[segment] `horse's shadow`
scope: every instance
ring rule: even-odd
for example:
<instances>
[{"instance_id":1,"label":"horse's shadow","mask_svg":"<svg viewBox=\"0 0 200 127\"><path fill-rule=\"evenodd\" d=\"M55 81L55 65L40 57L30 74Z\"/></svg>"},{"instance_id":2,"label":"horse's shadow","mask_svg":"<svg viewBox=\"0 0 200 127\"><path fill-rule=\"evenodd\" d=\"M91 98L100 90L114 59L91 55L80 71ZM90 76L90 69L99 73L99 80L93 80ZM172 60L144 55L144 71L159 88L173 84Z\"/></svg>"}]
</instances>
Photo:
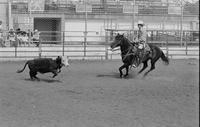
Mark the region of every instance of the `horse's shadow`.
<instances>
[{"instance_id":1,"label":"horse's shadow","mask_svg":"<svg viewBox=\"0 0 200 127\"><path fill-rule=\"evenodd\" d=\"M111 72L113 73L105 74L99 74L95 76L98 77L105 77L110 78L123 79L121 78L120 78L120 74L115 72ZM137 75L133 73L129 73L129 75L125 77L122 78L124 79L131 79L136 77Z\"/></svg>"},{"instance_id":2,"label":"horse's shadow","mask_svg":"<svg viewBox=\"0 0 200 127\"><path fill-rule=\"evenodd\" d=\"M40 78L39 80L35 79L33 80L29 78L27 78L23 80L28 81L34 82L35 81L40 82L53 83L62 83L62 81L53 79L42 79Z\"/></svg>"}]
</instances>

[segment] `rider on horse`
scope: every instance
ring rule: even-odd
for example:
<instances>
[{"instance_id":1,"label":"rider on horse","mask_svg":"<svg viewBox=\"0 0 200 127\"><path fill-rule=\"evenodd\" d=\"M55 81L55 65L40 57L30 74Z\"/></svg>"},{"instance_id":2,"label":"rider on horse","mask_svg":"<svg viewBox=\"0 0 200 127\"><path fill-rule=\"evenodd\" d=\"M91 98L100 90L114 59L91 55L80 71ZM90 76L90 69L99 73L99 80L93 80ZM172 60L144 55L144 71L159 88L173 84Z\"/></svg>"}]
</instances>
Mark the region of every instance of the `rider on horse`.
<instances>
[{"instance_id":1,"label":"rider on horse","mask_svg":"<svg viewBox=\"0 0 200 127\"><path fill-rule=\"evenodd\" d=\"M142 27L146 24L142 23L144 22L140 20L139 22L138 20L138 30L137 35L133 40L133 41L137 46L137 54L138 54L140 55L137 55L139 59L138 61L133 61L133 67L136 67L142 62L143 56L147 55L145 54L150 54L151 52L151 50L149 46L146 41L146 35L147 37L146 30ZM143 51L140 53L139 52L139 51Z\"/></svg>"}]
</instances>

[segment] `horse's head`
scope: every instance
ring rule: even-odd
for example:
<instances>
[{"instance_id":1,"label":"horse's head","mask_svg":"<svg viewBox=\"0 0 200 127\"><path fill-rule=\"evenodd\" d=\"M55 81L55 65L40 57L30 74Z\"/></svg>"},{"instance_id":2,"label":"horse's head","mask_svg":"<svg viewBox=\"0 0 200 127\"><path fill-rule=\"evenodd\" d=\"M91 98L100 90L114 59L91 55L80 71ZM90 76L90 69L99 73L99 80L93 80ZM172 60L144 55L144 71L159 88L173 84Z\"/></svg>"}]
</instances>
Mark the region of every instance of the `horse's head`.
<instances>
[{"instance_id":1,"label":"horse's head","mask_svg":"<svg viewBox=\"0 0 200 127\"><path fill-rule=\"evenodd\" d=\"M113 49L121 45L122 44L122 40L124 37L123 33L121 36L119 33L115 36L115 38L113 42L112 42L110 46L111 48L112 49Z\"/></svg>"}]
</instances>

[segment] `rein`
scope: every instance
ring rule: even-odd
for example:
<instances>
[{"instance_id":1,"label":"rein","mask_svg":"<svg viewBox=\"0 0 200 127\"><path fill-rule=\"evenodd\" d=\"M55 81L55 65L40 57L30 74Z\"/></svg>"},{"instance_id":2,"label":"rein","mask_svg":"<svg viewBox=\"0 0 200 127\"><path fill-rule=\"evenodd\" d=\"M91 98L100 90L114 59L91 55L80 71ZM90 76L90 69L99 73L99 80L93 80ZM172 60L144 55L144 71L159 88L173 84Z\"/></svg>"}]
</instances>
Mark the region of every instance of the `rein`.
<instances>
[{"instance_id":1,"label":"rein","mask_svg":"<svg viewBox=\"0 0 200 127\"><path fill-rule=\"evenodd\" d=\"M135 55L135 53L131 53L132 50L134 46L130 43L128 42L130 45L130 47L124 51L122 53L121 51L122 59L123 60L125 60L128 56L133 55ZM127 53L124 55L123 55L126 51ZM120 44L121 42L123 40L120 40ZM126 37L127 41L130 41L127 39Z\"/></svg>"},{"instance_id":2,"label":"rein","mask_svg":"<svg viewBox=\"0 0 200 127\"><path fill-rule=\"evenodd\" d=\"M128 51L125 55L124 54L123 56L121 52L122 57L122 60L126 59L127 57L131 55L135 55L135 53L131 53L129 52L133 49L132 48L131 46L130 48L125 51L129 50Z\"/></svg>"}]
</instances>

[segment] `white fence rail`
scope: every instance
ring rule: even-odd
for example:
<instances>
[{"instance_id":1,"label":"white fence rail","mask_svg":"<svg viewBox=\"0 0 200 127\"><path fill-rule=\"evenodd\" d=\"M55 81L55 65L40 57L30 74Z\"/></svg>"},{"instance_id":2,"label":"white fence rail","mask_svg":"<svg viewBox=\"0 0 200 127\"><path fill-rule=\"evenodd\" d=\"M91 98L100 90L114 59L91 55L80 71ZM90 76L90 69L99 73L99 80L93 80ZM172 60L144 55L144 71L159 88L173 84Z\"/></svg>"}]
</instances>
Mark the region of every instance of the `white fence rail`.
<instances>
[{"instance_id":1,"label":"white fence rail","mask_svg":"<svg viewBox=\"0 0 200 127\"><path fill-rule=\"evenodd\" d=\"M68 58L75 59L120 59L120 51L118 50L113 52L106 46L87 46L85 51L84 49L84 46L80 45L72 46L73 45L69 45L65 47L64 46L64 51L62 46L50 47L41 47L41 52L38 47L10 47L0 48L0 59L5 59L22 58L26 59L28 58L47 57L53 57L65 55L70 57ZM165 48L167 47L161 47L161 48L166 55L168 55L169 58L199 58L199 47L188 47L187 49L184 47L171 47Z\"/></svg>"}]
</instances>

